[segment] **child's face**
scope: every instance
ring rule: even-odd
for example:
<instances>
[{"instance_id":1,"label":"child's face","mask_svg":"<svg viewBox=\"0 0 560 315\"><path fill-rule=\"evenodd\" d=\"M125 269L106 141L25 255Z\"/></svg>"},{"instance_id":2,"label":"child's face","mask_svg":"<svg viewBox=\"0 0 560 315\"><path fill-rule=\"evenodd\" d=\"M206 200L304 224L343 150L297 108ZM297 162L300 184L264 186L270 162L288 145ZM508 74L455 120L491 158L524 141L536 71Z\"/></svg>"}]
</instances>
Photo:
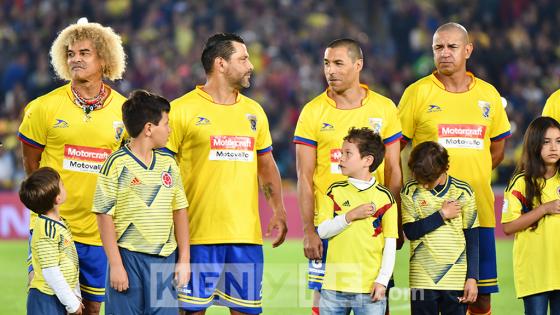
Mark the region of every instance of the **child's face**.
<instances>
[{"instance_id":1,"label":"child's face","mask_svg":"<svg viewBox=\"0 0 560 315\"><path fill-rule=\"evenodd\" d=\"M340 159L339 166L343 175L348 176L355 178L358 178L366 176L371 173L369 171L369 167L373 162L373 156L369 155L362 158L357 145L353 143L349 142L345 140L342 146L342 154Z\"/></svg>"},{"instance_id":2,"label":"child's face","mask_svg":"<svg viewBox=\"0 0 560 315\"><path fill-rule=\"evenodd\" d=\"M154 146L157 148L165 147L167 143L171 130L169 126L169 117L167 112L163 112L160 120L157 125L152 125L151 130L151 136L154 142Z\"/></svg>"},{"instance_id":3,"label":"child's face","mask_svg":"<svg viewBox=\"0 0 560 315\"><path fill-rule=\"evenodd\" d=\"M553 165L557 163L560 158L560 130L556 128L548 128L545 134L544 141L541 151L541 156L546 165Z\"/></svg>"},{"instance_id":4,"label":"child's face","mask_svg":"<svg viewBox=\"0 0 560 315\"><path fill-rule=\"evenodd\" d=\"M57 205L59 205L65 202L67 197L67 193L63 184L62 180L60 180L59 183L59 187L60 191L57 197L56 196L56 201Z\"/></svg>"}]
</instances>

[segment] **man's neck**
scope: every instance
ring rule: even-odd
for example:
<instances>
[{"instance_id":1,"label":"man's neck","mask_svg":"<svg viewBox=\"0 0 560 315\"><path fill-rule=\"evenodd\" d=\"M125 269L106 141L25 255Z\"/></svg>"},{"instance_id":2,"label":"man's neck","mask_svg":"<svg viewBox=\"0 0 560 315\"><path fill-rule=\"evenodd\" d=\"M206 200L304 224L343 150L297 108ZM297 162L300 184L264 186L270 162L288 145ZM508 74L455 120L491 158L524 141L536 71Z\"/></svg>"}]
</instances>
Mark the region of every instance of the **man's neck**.
<instances>
[{"instance_id":1,"label":"man's neck","mask_svg":"<svg viewBox=\"0 0 560 315\"><path fill-rule=\"evenodd\" d=\"M446 91L456 93L460 93L468 91L470 86L472 82L472 77L467 74L466 70L464 71L460 71L450 75L444 75L438 72L435 73L435 75L440 82L442 82L445 87Z\"/></svg>"},{"instance_id":2,"label":"man's neck","mask_svg":"<svg viewBox=\"0 0 560 315\"><path fill-rule=\"evenodd\" d=\"M362 101L366 96L367 91L358 84L344 91L337 93L332 89L328 89L327 95L335 101L337 109L351 109L358 108L362 106Z\"/></svg>"},{"instance_id":3,"label":"man's neck","mask_svg":"<svg viewBox=\"0 0 560 315\"><path fill-rule=\"evenodd\" d=\"M232 87L224 81L217 78L209 78L205 84L202 89L211 96L213 101L216 103L224 105L232 105L236 103L239 91Z\"/></svg>"},{"instance_id":4,"label":"man's neck","mask_svg":"<svg viewBox=\"0 0 560 315\"><path fill-rule=\"evenodd\" d=\"M153 150L154 148L149 138L144 138L138 137L133 139L128 143L128 147L132 153L146 165L150 165L152 161L153 155Z\"/></svg>"},{"instance_id":5,"label":"man's neck","mask_svg":"<svg viewBox=\"0 0 560 315\"><path fill-rule=\"evenodd\" d=\"M72 86L79 94L82 97L89 99L96 97L100 92L101 87L103 83L100 79L99 81L74 81L72 82Z\"/></svg>"}]
</instances>

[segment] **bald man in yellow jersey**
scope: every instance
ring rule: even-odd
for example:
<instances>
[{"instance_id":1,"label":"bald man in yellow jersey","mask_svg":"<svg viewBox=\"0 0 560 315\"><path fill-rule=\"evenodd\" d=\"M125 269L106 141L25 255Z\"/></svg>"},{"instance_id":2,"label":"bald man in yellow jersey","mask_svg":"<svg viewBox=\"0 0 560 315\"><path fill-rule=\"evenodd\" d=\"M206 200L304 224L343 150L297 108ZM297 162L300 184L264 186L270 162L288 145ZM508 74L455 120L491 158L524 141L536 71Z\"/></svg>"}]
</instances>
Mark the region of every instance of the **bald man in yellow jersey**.
<instances>
[{"instance_id":1,"label":"bald man in yellow jersey","mask_svg":"<svg viewBox=\"0 0 560 315\"><path fill-rule=\"evenodd\" d=\"M294 141L296 145L296 154L298 181L298 200L304 228L304 254L310 261L308 278L309 288L315 290L313 313L317 315L320 296L319 293L324 275L327 241L321 241L315 228L332 215L326 193L329 186L337 181L345 180L338 166L341 153L340 149L343 138L351 127L368 127L380 135L385 145L384 162L377 169L374 174L378 182L386 186L394 196L399 196L401 177L399 141L401 137L401 128L395 104L389 99L369 89L367 85L360 83L360 75L363 65L363 54L358 42L352 39L345 38L332 41L325 50L324 61L324 72L329 88L305 105L300 115L295 132Z\"/></svg>"},{"instance_id":2,"label":"bald man in yellow jersey","mask_svg":"<svg viewBox=\"0 0 560 315\"><path fill-rule=\"evenodd\" d=\"M475 192L480 224L480 278L478 282L478 300L469 306L469 314L491 314L490 293L498 292L494 230L495 225L494 198L490 183L492 169L496 168L503 159L505 139L510 136L510 125L500 95L492 85L476 77L466 70L466 63L473 50L473 46L464 27L456 23L447 23L437 29L433 38L433 50L436 69L432 74L417 81L406 89L399 104L399 114L403 130L403 145L412 140L413 146L426 141L436 141L448 150L450 158L449 175L466 181Z\"/></svg>"},{"instance_id":3,"label":"bald man in yellow jersey","mask_svg":"<svg viewBox=\"0 0 560 315\"><path fill-rule=\"evenodd\" d=\"M260 183L267 201L274 212L268 227L268 234L275 228L278 233L272 245L276 247L283 243L287 231L285 211L282 198L281 178L272 153L272 142L266 114L258 103L240 93L240 89L249 87L253 68L243 39L237 35L220 33L209 37L201 57L207 77L206 83L172 102L170 116L171 135L166 148L175 154L180 168L186 194L190 204L189 208L191 280L186 288L179 291L180 308L190 314L204 314L211 305L227 306L232 314L260 314L262 310L262 298L261 294L263 266L262 238L258 205L258 187ZM249 278L247 287L241 282L246 274ZM231 286L231 281L237 281L240 287Z\"/></svg>"},{"instance_id":4,"label":"bald man in yellow jersey","mask_svg":"<svg viewBox=\"0 0 560 315\"><path fill-rule=\"evenodd\" d=\"M106 158L115 150L119 148L123 139L124 125L122 121L121 106L126 99L103 82L103 79L116 80L121 78L125 68L125 56L120 37L110 28L86 21L68 26L58 36L51 47L52 64L59 78L71 82L34 100L27 105L18 135L22 143L24 168L28 174L40 167L49 166L59 172L62 180L67 188L67 200L60 208L60 213L66 220L72 232L78 253L80 268L80 286L85 308L84 314L98 314L105 294L105 277L107 266L107 259L102 247L95 216L91 211L97 176ZM31 221L31 227L36 218L36 214Z\"/></svg>"},{"instance_id":5,"label":"bald man in yellow jersey","mask_svg":"<svg viewBox=\"0 0 560 315\"><path fill-rule=\"evenodd\" d=\"M542 116L548 116L554 118L555 120L560 122L560 90L558 90L551 94L550 96L547 100L545 104L543 109Z\"/></svg>"}]
</instances>

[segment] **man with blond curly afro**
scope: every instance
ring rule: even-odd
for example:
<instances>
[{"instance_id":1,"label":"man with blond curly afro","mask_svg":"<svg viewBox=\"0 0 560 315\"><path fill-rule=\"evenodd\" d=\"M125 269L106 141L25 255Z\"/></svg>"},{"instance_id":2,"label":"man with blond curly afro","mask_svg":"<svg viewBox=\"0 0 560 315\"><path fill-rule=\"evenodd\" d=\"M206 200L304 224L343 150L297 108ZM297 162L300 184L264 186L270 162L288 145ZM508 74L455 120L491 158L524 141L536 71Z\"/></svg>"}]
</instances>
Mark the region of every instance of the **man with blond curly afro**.
<instances>
[{"instance_id":1,"label":"man with blond curly afro","mask_svg":"<svg viewBox=\"0 0 560 315\"><path fill-rule=\"evenodd\" d=\"M91 211L97 176L104 161L112 152L120 147L124 136L121 108L126 99L102 81L121 79L125 68L125 55L120 37L110 28L82 19L76 24L72 24L60 32L53 43L50 53L52 65L58 77L69 83L37 98L27 105L18 135L23 145L23 162L27 175L40 167L50 166L60 173L62 181L67 189L67 201L60 208L60 215L65 218L72 233L79 257L80 275L80 289L75 291L83 297L84 314L98 314L104 298L107 261L102 245L95 216ZM29 267L30 280L33 276L33 269ZM32 214L31 227L37 216ZM117 265L111 270L119 270Z\"/></svg>"}]
</instances>

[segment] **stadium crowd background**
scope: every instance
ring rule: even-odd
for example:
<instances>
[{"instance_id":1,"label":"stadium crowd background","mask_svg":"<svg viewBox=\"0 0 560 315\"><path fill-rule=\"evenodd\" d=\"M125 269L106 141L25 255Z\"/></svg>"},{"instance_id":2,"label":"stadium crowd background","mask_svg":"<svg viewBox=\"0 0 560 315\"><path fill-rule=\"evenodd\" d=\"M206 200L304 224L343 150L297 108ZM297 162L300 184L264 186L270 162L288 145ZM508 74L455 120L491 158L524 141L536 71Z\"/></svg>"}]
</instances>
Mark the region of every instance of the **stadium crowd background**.
<instances>
[{"instance_id":1,"label":"stadium crowd background","mask_svg":"<svg viewBox=\"0 0 560 315\"><path fill-rule=\"evenodd\" d=\"M243 92L261 103L269 117L275 156L283 178L289 183L295 180L295 159L292 138L299 111L303 105L325 89L322 61L324 49L331 40L341 37L352 37L361 42L365 57L365 68L362 72L362 82L398 103L405 86L433 71L431 44L433 31L441 24L450 21L460 22L468 29L476 49L467 69L493 84L508 102L507 110L514 136L507 140L506 157L496 175L496 182L504 184L511 175L524 131L531 120L540 115L546 98L560 86L560 33L554 31L555 25L560 25L560 2L552 0L450 0L446 1L378 0L280 0L178 1L162 0L54 1L11 0L0 2L0 140L5 145L0 150L0 190L15 190L24 175L16 133L24 107L29 101L63 84L55 79L50 63L48 52L56 33L83 16L94 22L113 27L122 37L128 57L128 64L124 79L110 84L124 95L137 88L143 88L161 94L171 100L204 83L204 73L199 58L205 40L215 32L236 32L245 39L255 68L251 88Z\"/></svg>"}]
</instances>

